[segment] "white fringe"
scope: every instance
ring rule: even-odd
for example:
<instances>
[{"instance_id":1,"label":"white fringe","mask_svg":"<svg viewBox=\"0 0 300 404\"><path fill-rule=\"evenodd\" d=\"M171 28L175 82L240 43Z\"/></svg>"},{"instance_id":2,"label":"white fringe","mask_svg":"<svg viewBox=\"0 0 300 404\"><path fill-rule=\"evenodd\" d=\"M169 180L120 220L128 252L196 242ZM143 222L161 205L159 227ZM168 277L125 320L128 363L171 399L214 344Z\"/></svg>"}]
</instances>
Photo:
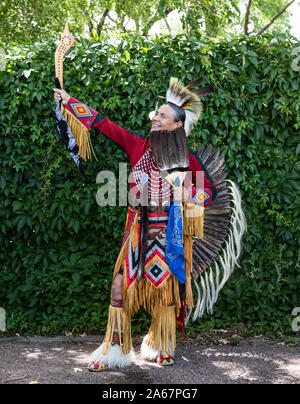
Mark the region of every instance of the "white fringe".
<instances>
[{"instance_id":1,"label":"white fringe","mask_svg":"<svg viewBox=\"0 0 300 404\"><path fill-rule=\"evenodd\" d=\"M241 196L239 191L235 183L229 180L227 180L230 184L230 193L232 196L232 203L233 203L231 219L231 227L228 234L228 238L225 243L225 247L221 251L219 255L220 265L223 272L223 277L220 282L220 268L216 260L212 265L200 278L198 282L194 278L194 282L198 296L197 302L194 309L194 313L192 317L192 321L202 317L204 313L213 314L213 308L218 298L220 292L234 270L235 266L240 267L238 263L238 259L241 253L242 244L241 242L243 235L247 228L245 216L242 209ZM186 316L185 325L187 325L193 310L191 308Z\"/></svg>"},{"instance_id":2,"label":"white fringe","mask_svg":"<svg viewBox=\"0 0 300 404\"><path fill-rule=\"evenodd\" d=\"M130 365L131 363L135 361L135 353L133 347L128 355L124 355L121 350L119 345L112 345L108 354L104 355L102 351L104 347L104 342L96 350L92 352L89 359L89 363L94 362L102 361L107 364L109 368L123 368Z\"/></svg>"},{"instance_id":3,"label":"white fringe","mask_svg":"<svg viewBox=\"0 0 300 404\"><path fill-rule=\"evenodd\" d=\"M153 361L160 352L159 350L156 350L147 344L148 334L143 338L143 341L141 347L141 354L142 358L147 359L145 360ZM169 350L167 353L171 355L173 357L175 357L175 351ZM171 340L169 345L172 346Z\"/></svg>"}]
</instances>

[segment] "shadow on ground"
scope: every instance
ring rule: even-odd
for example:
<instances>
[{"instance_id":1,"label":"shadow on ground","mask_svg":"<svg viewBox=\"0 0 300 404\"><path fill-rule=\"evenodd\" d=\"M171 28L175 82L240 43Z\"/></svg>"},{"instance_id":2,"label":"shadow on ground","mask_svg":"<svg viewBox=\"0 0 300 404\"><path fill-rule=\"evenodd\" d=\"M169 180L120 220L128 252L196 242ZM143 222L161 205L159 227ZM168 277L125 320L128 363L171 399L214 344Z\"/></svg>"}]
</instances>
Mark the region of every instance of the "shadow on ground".
<instances>
[{"instance_id":1,"label":"shadow on ground","mask_svg":"<svg viewBox=\"0 0 300 404\"><path fill-rule=\"evenodd\" d=\"M66 342L56 343L50 342L20 343L8 342L0 344L0 384L26 384L30 383L49 384L146 384L278 384L300 384L300 345L288 346L283 342L264 339L245 339L234 345L225 340L219 345L204 343L194 343L178 341L176 352L176 366L165 368L153 363L143 360L139 351L141 339L137 338L133 341L136 352L136 363L125 370L108 370L101 373L91 373L86 368L89 354L99 346L95 343Z\"/></svg>"}]
</instances>

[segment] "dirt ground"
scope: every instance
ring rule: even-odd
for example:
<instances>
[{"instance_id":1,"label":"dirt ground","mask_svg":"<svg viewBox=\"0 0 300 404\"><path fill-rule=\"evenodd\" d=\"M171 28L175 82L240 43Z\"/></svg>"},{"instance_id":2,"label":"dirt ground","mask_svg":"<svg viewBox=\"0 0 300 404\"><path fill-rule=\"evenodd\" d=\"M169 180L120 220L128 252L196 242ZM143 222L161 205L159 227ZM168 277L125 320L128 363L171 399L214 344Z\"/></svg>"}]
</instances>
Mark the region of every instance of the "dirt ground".
<instances>
[{"instance_id":1,"label":"dirt ground","mask_svg":"<svg viewBox=\"0 0 300 404\"><path fill-rule=\"evenodd\" d=\"M47 338L0 338L0 384L88 384L107 385L118 384L139 385L216 384L300 384L300 346L299 339L292 344L282 341L276 341L263 338L242 338L235 336L229 337L225 334L216 338L194 341L184 341L178 340L176 351L176 364L172 367L163 367L154 363L143 360L139 351L142 339L138 337L134 338L134 346L136 353L136 364L132 365L125 370L109 370L99 373L89 372L86 367L89 354L101 343L102 337L69 338L65 337Z\"/></svg>"}]
</instances>

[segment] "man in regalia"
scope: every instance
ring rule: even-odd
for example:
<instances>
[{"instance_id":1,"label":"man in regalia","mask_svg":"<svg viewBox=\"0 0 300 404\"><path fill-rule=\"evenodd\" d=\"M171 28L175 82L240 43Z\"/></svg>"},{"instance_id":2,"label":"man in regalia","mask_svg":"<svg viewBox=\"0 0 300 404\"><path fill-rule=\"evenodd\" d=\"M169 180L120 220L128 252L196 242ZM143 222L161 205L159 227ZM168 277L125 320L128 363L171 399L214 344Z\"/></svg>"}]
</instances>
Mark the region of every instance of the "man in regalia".
<instances>
[{"instance_id":1,"label":"man in regalia","mask_svg":"<svg viewBox=\"0 0 300 404\"><path fill-rule=\"evenodd\" d=\"M201 97L214 91L210 86L195 91L191 90L199 81L185 87L178 79L172 77L166 95L166 102L151 113L152 126L148 137L123 128L76 99L69 96L65 90L54 89L55 100L65 105L67 121L71 127L74 118L88 130L95 129L113 141L128 155L131 165L130 197L125 230L119 255L116 262L113 277L107 329L104 341L92 354L88 369L92 371L100 371L110 368L125 367L135 360L131 337L131 317L141 307L150 312L152 317L151 325L142 343L141 354L145 359L154 360L159 364L166 366L175 364L176 324L183 328L184 324L185 308L193 308L193 299L191 285L193 236L202 237L204 210L208 203L216 197L216 190L205 168L194 151L188 148L186 139L202 111Z\"/></svg>"}]
</instances>

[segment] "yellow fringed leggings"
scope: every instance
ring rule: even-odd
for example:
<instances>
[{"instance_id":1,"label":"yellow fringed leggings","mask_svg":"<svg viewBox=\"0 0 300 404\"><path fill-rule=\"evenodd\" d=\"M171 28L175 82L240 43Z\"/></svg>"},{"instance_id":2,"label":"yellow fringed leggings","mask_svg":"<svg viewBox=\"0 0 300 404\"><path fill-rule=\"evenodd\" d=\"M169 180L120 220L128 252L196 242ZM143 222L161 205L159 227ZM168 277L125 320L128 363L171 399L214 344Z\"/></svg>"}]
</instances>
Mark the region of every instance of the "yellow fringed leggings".
<instances>
[{"instance_id":1,"label":"yellow fringed leggings","mask_svg":"<svg viewBox=\"0 0 300 404\"><path fill-rule=\"evenodd\" d=\"M112 294L111 303L109 307L108 320L106 333L104 341L104 354L108 353L113 342L113 337L114 333L118 333L121 349L124 354L128 354L130 351L132 346L131 331L131 318L122 306L122 299L119 298L122 296L122 275L117 275L112 284ZM167 307L162 307L156 310L152 315L152 321L148 333L146 341L145 341L148 346L157 351L166 352L174 351L176 346L176 324L175 305L172 304Z\"/></svg>"},{"instance_id":2,"label":"yellow fringed leggings","mask_svg":"<svg viewBox=\"0 0 300 404\"><path fill-rule=\"evenodd\" d=\"M175 298L176 305L163 306L160 305L155 308L147 307L143 304L146 309L151 309L152 315L152 321L145 342L149 347L157 351L166 352L174 351L176 346L176 311L178 316L180 298L178 294L178 282L174 281L173 293ZM108 353L113 340L113 333L118 333L119 339L123 353L128 354L132 348L131 331L131 315L126 308L110 305L107 328L105 339L105 353ZM184 247L186 274L186 304L188 308L193 307L193 299L191 287L192 257L192 237L189 235L184 235ZM123 275L117 273L114 278L111 293L112 299L122 300Z\"/></svg>"},{"instance_id":3,"label":"yellow fringed leggings","mask_svg":"<svg viewBox=\"0 0 300 404\"><path fill-rule=\"evenodd\" d=\"M147 337L146 344L153 349L162 352L166 352L175 351L176 343L176 326L175 305L162 308L152 315L152 320ZM108 321L106 333L104 341L105 346L103 353L107 354L109 351L113 341L113 334L118 333L121 349L124 354L128 354L132 348L131 329L131 318L126 313L123 307L115 307L110 304L109 309Z\"/></svg>"},{"instance_id":4,"label":"yellow fringed leggings","mask_svg":"<svg viewBox=\"0 0 300 404\"><path fill-rule=\"evenodd\" d=\"M104 341L104 347L103 354L107 354L109 351L113 341L113 336L116 331L118 334L121 349L124 354L128 354L130 351L132 346L131 333L131 320L129 316L125 312L122 307L115 307L110 304L109 309L108 321L106 333Z\"/></svg>"},{"instance_id":5,"label":"yellow fringed leggings","mask_svg":"<svg viewBox=\"0 0 300 404\"><path fill-rule=\"evenodd\" d=\"M152 320L145 343L151 348L157 351L165 353L170 353L172 350L174 353L176 346L176 326L175 305L170 306L162 308L152 315Z\"/></svg>"}]
</instances>

